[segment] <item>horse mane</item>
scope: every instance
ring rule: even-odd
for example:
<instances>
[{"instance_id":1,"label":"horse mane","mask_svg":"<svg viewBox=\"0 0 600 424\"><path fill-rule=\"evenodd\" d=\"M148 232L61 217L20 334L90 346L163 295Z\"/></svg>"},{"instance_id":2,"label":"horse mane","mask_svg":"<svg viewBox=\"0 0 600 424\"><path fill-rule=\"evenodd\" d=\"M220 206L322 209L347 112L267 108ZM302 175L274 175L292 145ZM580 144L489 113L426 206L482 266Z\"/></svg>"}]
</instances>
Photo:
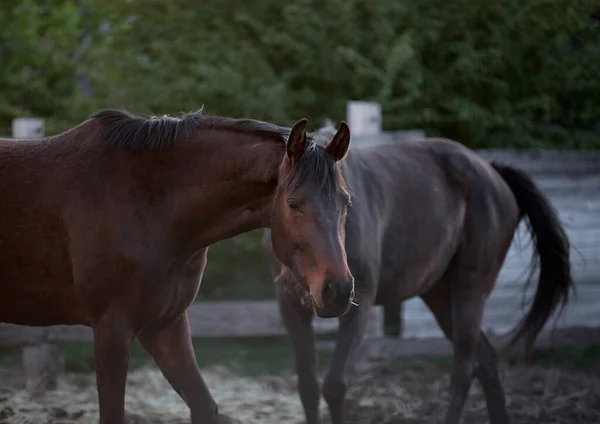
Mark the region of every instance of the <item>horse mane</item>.
<instances>
[{"instance_id":1,"label":"horse mane","mask_svg":"<svg viewBox=\"0 0 600 424\"><path fill-rule=\"evenodd\" d=\"M154 116L148 118L134 115L122 110L114 109L105 109L94 114L88 118L101 124L103 131L103 135L111 144L131 150L154 149L164 149L174 144L182 134L189 137L197 128L217 128L231 131L255 134L265 136L285 143L289 134L289 129L265 122L246 118L239 119L226 117L204 115L201 110L187 113L178 118L166 115Z\"/></svg>"},{"instance_id":2,"label":"horse mane","mask_svg":"<svg viewBox=\"0 0 600 424\"><path fill-rule=\"evenodd\" d=\"M154 149L164 149L174 144L183 132L187 137L199 128L216 128L236 132L259 135L287 144L290 129L265 122L246 118L234 118L204 115L201 111L191 112L179 117L172 117L167 115L145 118L117 109L104 109L89 117L102 125L104 138L111 144L131 150ZM308 147L284 183L288 190L294 190L302 186L310 187L318 192L332 193L346 191L345 186L333 159L326 151L324 145L336 134L332 123L333 133L316 131L307 135Z\"/></svg>"}]
</instances>

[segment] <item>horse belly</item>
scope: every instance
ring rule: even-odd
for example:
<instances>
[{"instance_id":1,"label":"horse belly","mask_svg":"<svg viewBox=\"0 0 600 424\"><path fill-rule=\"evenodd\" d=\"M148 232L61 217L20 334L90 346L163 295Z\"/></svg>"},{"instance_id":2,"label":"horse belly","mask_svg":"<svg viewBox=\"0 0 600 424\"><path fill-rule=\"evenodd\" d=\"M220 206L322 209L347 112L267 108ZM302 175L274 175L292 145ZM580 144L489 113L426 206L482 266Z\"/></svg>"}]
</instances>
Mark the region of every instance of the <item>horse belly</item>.
<instances>
[{"instance_id":1,"label":"horse belly","mask_svg":"<svg viewBox=\"0 0 600 424\"><path fill-rule=\"evenodd\" d=\"M399 249L388 249L385 254L387 260L382 261L384 266L382 266L377 301L400 302L425 293L442 278L455 254L460 239L458 235L460 231L460 226L450 224L443 230L428 233L438 235L426 237L407 237L406 240L420 240L419 244L406 245Z\"/></svg>"}]
</instances>

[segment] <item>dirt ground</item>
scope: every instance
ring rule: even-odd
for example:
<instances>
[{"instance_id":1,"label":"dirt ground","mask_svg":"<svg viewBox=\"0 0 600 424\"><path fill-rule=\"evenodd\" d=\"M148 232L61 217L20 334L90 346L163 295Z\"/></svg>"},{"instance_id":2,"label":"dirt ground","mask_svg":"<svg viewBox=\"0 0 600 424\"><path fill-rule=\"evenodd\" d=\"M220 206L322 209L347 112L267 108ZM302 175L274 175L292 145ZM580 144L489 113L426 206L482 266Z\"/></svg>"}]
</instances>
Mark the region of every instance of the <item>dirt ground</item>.
<instances>
[{"instance_id":1,"label":"dirt ground","mask_svg":"<svg viewBox=\"0 0 600 424\"><path fill-rule=\"evenodd\" d=\"M432 423L443 416L448 400L449 374L430 362L412 361L408 363L360 364L352 380L347 409L347 424L401 424ZM535 367L506 368L502 370L512 424L536 423L585 424L600 423L600 371L580 372L569 372L558 369ZM0 369L0 424L96 424L98 417L97 396L93 376L86 374L62 374L57 390L33 399L23 389L23 378L20 371ZM296 379L291 375L252 378L239 376L222 367L203 369L203 375L222 412L232 416L244 424L303 424L302 410L296 389ZM151 366L130 373L127 386L126 408L131 418L130 423L181 423L187 420L188 410L158 371ZM474 382L463 416L463 424L488 423L484 398L480 386ZM325 424L329 422L323 401L322 412Z\"/></svg>"}]
</instances>

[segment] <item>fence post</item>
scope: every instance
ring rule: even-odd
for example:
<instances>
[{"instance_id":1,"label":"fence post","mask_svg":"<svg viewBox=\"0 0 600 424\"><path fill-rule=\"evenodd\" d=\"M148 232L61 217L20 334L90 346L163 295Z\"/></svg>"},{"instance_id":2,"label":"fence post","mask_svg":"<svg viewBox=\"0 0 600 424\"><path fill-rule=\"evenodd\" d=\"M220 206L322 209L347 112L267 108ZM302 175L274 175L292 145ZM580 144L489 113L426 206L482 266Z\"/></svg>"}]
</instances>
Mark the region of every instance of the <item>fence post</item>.
<instances>
[{"instance_id":1,"label":"fence post","mask_svg":"<svg viewBox=\"0 0 600 424\"><path fill-rule=\"evenodd\" d=\"M352 136L367 136L372 135L375 141L382 133L382 114L381 107L377 102L355 101L348 101L346 107L346 115ZM401 337L402 333L403 310L401 304L384 306L383 327L382 331L386 335Z\"/></svg>"},{"instance_id":2,"label":"fence post","mask_svg":"<svg viewBox=\"0 0 600 424\"><path fill-rule=\"evenodd\" d=\"M374 102L356 101L348 101L346 108L347 121L352 135L376 135L381 133L382 129L382 116L380 104Z\"/></svg>"},{"instance_id":3,"label":"fence post","mask_svg":"<svg viewBox=\"0 0 600 424\"><path fill-rule=\"evenodd\" d=\"M16 139L28 139L43 138L45 129L44 122L42 119L34 118L17 118L12 121L12 137Z\"/></svg>"},{"instance_id":4,"label":"fence post","mask_svg":"<svg viewBox=\"0 0 600 424\"><path fill-rule=\"evenodd\" d=\"M25 346L22 350L22 363L27 381L26 382L26 389L31 393L35 394L56 388L56 382L60 360L58 346L50 343L46 343L42 338L38 344ZM32 139L44 137L45 127L43 119L35 118L17 118L12 121L12 137L16 139Z\"/></svg>"}]
</instances>

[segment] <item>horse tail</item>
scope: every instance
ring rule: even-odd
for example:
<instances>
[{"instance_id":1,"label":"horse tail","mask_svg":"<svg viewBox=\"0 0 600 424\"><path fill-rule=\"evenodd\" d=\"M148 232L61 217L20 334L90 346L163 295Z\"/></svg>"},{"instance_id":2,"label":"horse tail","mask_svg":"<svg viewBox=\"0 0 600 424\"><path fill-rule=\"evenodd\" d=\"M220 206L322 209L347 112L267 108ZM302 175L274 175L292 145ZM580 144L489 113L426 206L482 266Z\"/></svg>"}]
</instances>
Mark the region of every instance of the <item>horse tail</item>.
<instances>
[{"instance_id":1,"label":"horse tail","mask_svg":"<svg viewBox=\"0 0 600 424\"><path fill-rule=\"evenodd\" d=\"M528 354L533 347L537 337L554 311L559 310L559 314L567 303L570 291L576 289L571 275L570 254L570 242L556 212L548 200L530 177L523 171L504 165L491 163L494 168L511 189L520 209L521 219L526 218L526 223L533 242L534 250L532 261L532 271L539 263L539 277L536 291L532 305L522 321L516 326L506 348L514 346L519 339L524 338L525 342L525 350ZM531 282L532 272L529 279L527 285Z\"/></svg>"}]
</instances>

